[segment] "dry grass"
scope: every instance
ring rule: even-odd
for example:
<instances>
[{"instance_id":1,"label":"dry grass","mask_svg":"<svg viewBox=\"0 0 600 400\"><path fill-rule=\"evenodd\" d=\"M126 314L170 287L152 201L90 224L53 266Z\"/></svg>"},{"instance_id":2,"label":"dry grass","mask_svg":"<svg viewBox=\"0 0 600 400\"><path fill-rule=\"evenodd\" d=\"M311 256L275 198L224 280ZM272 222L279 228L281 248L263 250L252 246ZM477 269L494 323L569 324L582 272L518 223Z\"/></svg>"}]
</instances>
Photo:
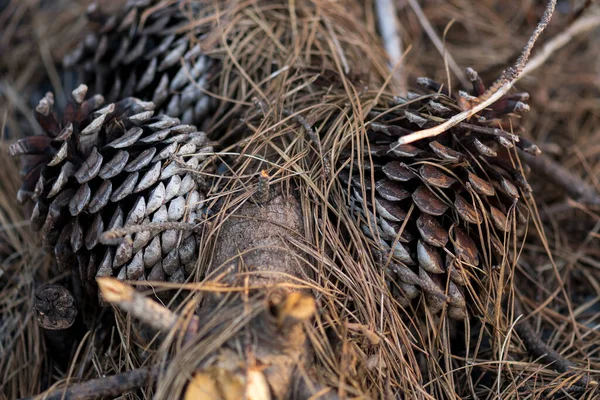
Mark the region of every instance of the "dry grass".
<instances>
[{"instance_id":1,"label":"dry grass","mask_svg":"<svg viewBox=\"0 0 600 400\"><path fill-rule=\"evenodd\" d=\"M423 316L411 309L404 309L391 297L368 244L343 206L344 189L335 181L336 165L343 147L365 145L364 120L369 111L394 94L399 82L388 81L387 61L377 37L372 2L317 2L230 2L216 10L214 2L207 2L206 18L192 23L212 28L202 43L211 55L223 61L222 75L215 79L213 93L224 101L213 120L211 133L226 146L213 161L228 160L230 171L209 199L224 205L205 232L200 265L208 265L221 219L253 195L260 170L267 169L272 182L282 182L301 195L306 235L294 243L307 257L298 261L314 272L314 280L304 283L315 292L320 312L313 325L307 326L321 383L348 397L390 398L405 393L411 398L543 398L551 390L569 385L569 378L533 361L514 331L512 307L502 308L503 295L520 297L528 318L541 338L593 378L600 367L596 344L599 309L600 225L599 211L570 203L550 184L530 178L535 194L528 240L523 246L519 262L480 284L488 295L480 300L482 314L463 324ZM176 355L155 391L127 395L132 398L166 397L184 387L192 360L199 362L212 348L244 328L261 303L253 301L230 325L219 319L218 309L193 347L180 350L171 342L151 347L129 318L118 313L115 330L102 333L111 338L107 350L99 351L90 332L68 372L50 364L31 313L32 289L48 279L49 265L23 221L22 209L13 201L18 183L14 172L0 182L0 255L3 261L0 279L0 392L10 399L38 392L47 378L77 380L135 368L151 360L166 361L167 355ZM598 31L579 37L557 53L543 66L516 86L532 93L531 112L522 120L526 136L600 190L599 102L598 60ZM544 2L524 2L518 7L499 1L455 1L423 3L423 12L460 67L473 66L489 84L515 60L544 9ZM410 49L404 64L409 83L424 75L448 83L444 60L429 39L407 2L398 2L402 42ZM0 64L4 82L10 81L16 93L25 93L35 80L19 56L15 62ZM562 2L539 45L564 29L573 13L565 8L574 2ZM186 288L179 297L197 305L203 289ZM61 32L48 31L44 36L49 43L60 43L68 24L63 24ZM598 389L591 387L574 398L594 398ZM0 156L3 171L16 171L10 160ZM29 100L3 91L13 104ZM8 124L15 108L6 108L1 119ZM313 127L318 140L301 125L304 119ZM2 44L25 46L13 36ZM460 85L452 76L451 87Z\"/></svg>"}]
</instances>

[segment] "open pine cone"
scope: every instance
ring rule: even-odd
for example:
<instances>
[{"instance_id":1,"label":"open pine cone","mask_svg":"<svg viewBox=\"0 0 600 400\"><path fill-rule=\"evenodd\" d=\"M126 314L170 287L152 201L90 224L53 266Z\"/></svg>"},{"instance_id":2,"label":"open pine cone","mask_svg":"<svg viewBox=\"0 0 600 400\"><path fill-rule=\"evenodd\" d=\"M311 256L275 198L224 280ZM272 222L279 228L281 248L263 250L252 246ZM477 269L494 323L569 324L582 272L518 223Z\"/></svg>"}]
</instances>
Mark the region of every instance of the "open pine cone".
<instances>
[{"instance_id":1,"label":"open pine cone","mask_svg":"<svg viewBox=\"0 0 600 400\"><path fill-rule=\"evenodd\" d=\"M36 116L46 135L23 138L10 146L10 155L23 157L23 183L18 195L20 203L31 200L35 203L31 218L32 229L41 231L44 248L54 253L60 269L76 268L87 290L95 292L94 278L101 276L116 276L122 280L166 280L180 282L193 270L197 256L197 237L189 230L148 230L128 235L120 243L104 245L101 241L101 233L117 228L149 223L180 222L194 223L202 211L204 197L193 171L212 149L204 134L191 125L182 125L178 119L162 115L153 117L155 104L133 98L127 98L103 107L104 99L98 95L86 99L87 87L82 85L73 92L73 101L65 108L61 122L53 109L53 97L50 92L41 100L36 110Z\"/></svg>"},{"instance_id":2,"label":"open pine cone","mask_svg":"<svg viewBox=\"0 0 600 400\"><path fill-rule=\"evenodd\" d=\"M528 213L520 198L531 191L522 173L514 152L509 151L515 145L531 153L540 151L531 142L495 127L506 114L527 110L527 94L521 93L507 96L468 122L462 123L439 136L406 145L398 145L397 139L412 132L434 126L460 112L459 103L474 99L465 93L459 93L459 101L431 79L422 78L417 82L428 90L426 96L410 92L407 99L398 98L388 107L371 113L367 123L369 144L364 150L364 160L360 168L355 158L340 174L345 190L350 184L350 204L365 234L372 239L383 264L389 265L387 272L391 289L404 305L424 292L428 308L434 314L440 312L447 302L449 317L460 319L467 317L467 293L477 289L471 283L509 259L509 249L518 225L522 224ZM476 96L483 93L483 85L475 72L470 71Z\"/></svg>"},{"instance_id":3,"label":"open pine cone","mask_svg":"<svg viewBox=\"0 0 600 400\"><path fill-rule=\"evenodd\" d=\"M203 54L199 44L194 42L194 35L176 32L189 22L191 15L201 18L198 5L188 1L176 1L160 7L150 0L129 0L121 13L104 14L96 1L89 6L87 15L90 27L96 25L96 29L91 29L84 41L63 59L64 68L74 68L78 73L80 82L89 85L95 93L104 93L109 103L132 96L145 100L150 100L155 104L157 113L161 112L181 119L182 123L200 125L214 106L214 99L204 93L202 89L207 86L207 81L216 64L212 59Z\"/></svg>"}]
</instances>

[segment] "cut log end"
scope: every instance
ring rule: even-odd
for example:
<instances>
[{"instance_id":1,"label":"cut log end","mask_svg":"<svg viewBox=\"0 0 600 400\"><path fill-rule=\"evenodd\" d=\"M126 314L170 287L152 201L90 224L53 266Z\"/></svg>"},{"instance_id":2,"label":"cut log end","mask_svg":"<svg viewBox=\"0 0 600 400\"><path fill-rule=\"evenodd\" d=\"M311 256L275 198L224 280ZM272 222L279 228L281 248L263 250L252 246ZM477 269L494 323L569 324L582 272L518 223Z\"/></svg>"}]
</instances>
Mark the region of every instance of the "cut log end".
<instances>
[{"instance_id":1,"label":"cut log end","mask_svg":"<svg viewBox=\"0 0 600 400\"><path fill-rule=\"evenodd\" d=\"M36 291L34 302L34 310L36 314L37 323L45 330L54 331L66 330L74 324L77 314L77 309L74 296L65 288L59 285L44 285Z\"/></svg>"}]
</instances>

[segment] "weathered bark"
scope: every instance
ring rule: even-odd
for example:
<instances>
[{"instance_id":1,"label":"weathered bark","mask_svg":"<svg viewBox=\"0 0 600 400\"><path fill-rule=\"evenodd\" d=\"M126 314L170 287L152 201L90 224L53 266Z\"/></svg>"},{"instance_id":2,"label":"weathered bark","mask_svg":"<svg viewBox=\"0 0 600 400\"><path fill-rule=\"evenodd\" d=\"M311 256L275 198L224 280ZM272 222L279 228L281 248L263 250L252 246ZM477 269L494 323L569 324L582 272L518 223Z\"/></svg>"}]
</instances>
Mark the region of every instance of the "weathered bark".
<instances>
[{"instance_id":1,"label":"weathered bark","mask_svg":"<svg viewBox=\"0 0 600 400\"><path fill-rule=\"evenodd\" d=\"M286 238L305 235L299 199L291 195L277 194L264 204L246 203L222 225L217 240L217 245L212 264L207 272L207 276L217 276L224 272L219 281L231 286L255 288L248 295L256 294L263 299L264 307L249 324L226 342L218 351L216 364L206 365L203 371L209 371L214 367L232 372L231 365L246 365L247 370L260 369L274 398L307 398L314 394L304 385L295 385L298 365L304 370L310 370L310 353L302 320L311 316L314 311L314 299L287 284L297 284L310 277L310 271L298 261L298 251ZM222 307L223 314L238 308L249 297L241 294L230 297L224 307L223 302L225 294L211 294L201 307L199 320L203 320L203 310L208 314L218 306ZM242 358L236 349L245 349Z\"/></svg>"},{"instance_id":2,"label":"weathered bark","mask_svg":"<svg viewBox=\"0 0 600 400\"><path fill-rule=\"evenodd\" d=\"M263 285L290 282L290 276L301 279L305 279L310 277L297 260L297 250L292 247L286 238L291 236L302 237L304 233L301 210L298 199L291 195L278 194L263 204L246 203L243 207L224 222L217 239L218 243L212 265L207 273L209 275L220 267L227 266L234 264L242 265L251 273L250 280L252 285ZM232 279L237 274L233 273L227 279Z\"/></svg>"}]
</instances>

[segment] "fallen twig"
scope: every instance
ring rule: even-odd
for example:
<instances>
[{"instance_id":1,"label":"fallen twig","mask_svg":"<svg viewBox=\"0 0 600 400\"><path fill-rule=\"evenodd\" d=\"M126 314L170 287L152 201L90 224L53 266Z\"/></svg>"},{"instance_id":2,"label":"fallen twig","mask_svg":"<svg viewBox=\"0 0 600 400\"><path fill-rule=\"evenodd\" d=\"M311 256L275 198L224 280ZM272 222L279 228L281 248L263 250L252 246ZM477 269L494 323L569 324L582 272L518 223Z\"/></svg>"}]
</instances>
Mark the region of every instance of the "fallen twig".
<instances>
[{"instance_id":1,"label":"fallen twig","mask_svg":"<svg viewBox=\"0 0 600 400\"><path fill-rule=\"evenodd\" d=\"M137 318L150 327L162 333L168 333L175 329L183 319L165 307L149 298L144 296L131 287L113 278L104 277L97 279L98 286L103 297L106 301L118 307L122 310L130 313L133 317ZM193 315L184 332L184 341L191 337L198 329L198 317Z\"/></svg>"},{"instance_id":2,"label":"fallen twig","mask_svg":"<svg viewBox=\"0 0 600 400\"><path fill-rule=\"evenodd\" d=\"M582 203L590 205L600 205L600 194L590 185L568 170L563 166L549 157L543 154L536 156L532 156L520 150L520 158L526 162L534 171L543 175L555 184L561 187L574 199Z\"/></svg>"},{"instance_id":3,"label":"fallen twig","mask_svg":"<svg viewBox=\"0 0 600 400\"><path fill-rule=\"evenodd\" d=\"M536 55L528 62L523 71L522 76L524 76L532 72L545 63L550 56L559 49L563 47L571 41L577 35L587 32L596 27L600 26L600 12L595 12L586 16L582 16L572 24L565 30L546 43Z\"/></svg>"},{"instance_id":4,"label":"fallen twig","mask_svg":"<svg viewBox=\"0 0 600 400\"><path fill-rule=\"evenodd\" d=\"M119 239L132 234L145 231L157 231L176 230L187 231L191 230L193 231L199 229L201 225L196 223L176 222L157 222L153 223L150 223L128 226L103 232L100 239L100 243L107 245L114 245Z\"/></svg>"},{"instance_id":5,"label":"fallen twig","mask_svg":"<svg viewBox=\"0 0 600 400\"><path fill-rule=\"evenodd\" d=\"M397 14L394 0L375 0L375 8L377 15L379 29L382 40L390 62L390 66L400 90L399 95L404 97L406 93L406 75L404 71L402 60L403 47L399 32Z\"/></svg>"},{"instance_id":6,"label":"fallen twig","mask_svg":"<svg viewBox=\"0 0 600 400\"><path fill-rule=\"evenodd\" d=\"M74 326L78 312L74 296L64 287L59 285L49 284L43 286L36 290L33 307L38 325L43 331L49 346L54 349L60 357L64 357L68 356L76 339L76 335Z\"/></svg>"},{"instance_id":7,"label":"fallen twig","mask_svg":"<svg viewBox=\"0 0 600 400\"><path fill-rule=\"evenodd\" d=\"M566 373L573 374L577 372L573 369L577 365L568 360L546 344L534 331L528 320L520 320L515 326L515 330L523 342L528 352L533 358L541 360L540 362L548 365L555 370L561 373ZM515 298L514 305L514 316L525 315L519 300ZM597 385L597 381L590 381L587 376L582 376L577 382L577 386L586 386L589 384Z\"/></svg>"},{"instance_id":8,"label":"fallen twig","mask_svg":"<svg viewBox=\"0 0 600 400\"><path fill-rule=\"evenodd\" d=\"M304 129L306 134L310 140L315 146L320 157L323 168L323 173L324 177L330 176L331 168L329 158L324 152L319 136L313 129L310 123L298 113L295 113L285 109L281 109L283 115L292 119L296 122ZM253 101L255 105L262 115L266 117L268 113L267 105L262 101L255 97Z\"/></svg>"},{"instance_id":9,"label":"fallen twig","mask_svg":"<svg viewBox=\"0 0 600 400\"><path fill-rule=\"evenodd\" d=\"M323 176L329 176L331 171L331 167L329 157L325 154L319 137L313 129L311 125L298 113L293 113L283 108L282 112L284 115L290 117L303 127L306 133L310 139L317 148L317 150L320 156L323 167Z\"/></svg>"},{"instance_id":10,"label":"fallen twig","mask_svg":"<svg viewBox=\"0 0 600 400\"><path fill-rule=\"evenodd\" d=\"M450 53L445 53L443 44L439 37L423 12L419 4L416 0L409 0L408 2L415 13L420 23L427 34L440 54L447 58L449 67L458 78L463 86L467 86L469 82L465 74L453 58Z\"/></svg>"},{"instance_id":11,"label":"fallen twig","mask_svg":"<svg viewBox=\"0 0 600 400\"><path fill-rule=\"evenodd\" d=\"M106 377L91 380L74 384L68 387L57 388L37 396L24 398L20 400L32 400L36 399L53 400L88 400L101 398L118 396L135 389L143 387L157 377L159 370L158 366L150 368L141 368Z\"/></svg>"},{"instance_id":12,"label":"fallen twig","mask_svg":"<svg viewBox=\"0 0 600 400\"><path fill-rule=\"evenodd\" d=\"M460 113L452 117L445 122L432 128L421 130L399 138L398 145L407 144L430 137L437 136L461 122L471 117L494 103L505 95L519 79L539 66L547 59L552 50L548 54L543 51L539 56L541 59L536 58L531 61L532 67L528 67L527 62L532 49L538 37L543 31L550 21L556 5L556 0L549 0L547 7L539 23L529 39L520 56L513 67L507 69L493 85L481 96L477 99L478 103L471 108ZM562 45L566 44L561 34L550 42L557 41ZM574 35L580 31L571 33ZM417 2L414 0L409 0L412 2ZM550 47L555 49L559 47Z\"/></svg>"}]
</instances>

